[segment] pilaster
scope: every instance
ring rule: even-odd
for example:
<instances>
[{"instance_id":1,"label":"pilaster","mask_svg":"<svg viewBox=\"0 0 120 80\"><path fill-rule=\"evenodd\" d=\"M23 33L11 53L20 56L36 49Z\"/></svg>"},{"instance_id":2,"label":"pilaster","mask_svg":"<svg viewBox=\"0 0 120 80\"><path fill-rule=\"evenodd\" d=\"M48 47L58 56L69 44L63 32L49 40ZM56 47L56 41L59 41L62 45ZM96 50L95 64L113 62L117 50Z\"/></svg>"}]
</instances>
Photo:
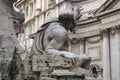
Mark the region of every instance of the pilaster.
<instances>
[{"instance_id":1,"label":"pilaster","mask_svg":"<svg viewBox=\"0 0 120 80\"><path fill-rule=\"evenodd\" d=\"M119 80L120 78L120 26L116 26L115 28L116 34L115 35L116 43L115 41L116 45L116 56L117 66L116 64L117 70L117 74L116 72L117 76L117 80Z\"/></svg>"},{"instance_id":2,"label":"pilaster","mask_svg":"<svg viewBox=\"0 0 120 80\"><path fill-rule=\"evenodd\" d=\"M103 63L104 61L103 66L103 79L106 80L111 80L111 64L110 60L111 62L110 57L110 29L105 29L101 31L103 36Z\"/></svg>"},{"instance_id":3,"label":"pilaster","mask_svg":"<svg viewBox=\"0 0 120 80\"><path fill-rule=\"evenodd\" d=\"M85 52L84 49L85 51L84 47L85 49L84 44L84 38L80 38L80 54L82 54Z\"/></svg>"}]
</instances>

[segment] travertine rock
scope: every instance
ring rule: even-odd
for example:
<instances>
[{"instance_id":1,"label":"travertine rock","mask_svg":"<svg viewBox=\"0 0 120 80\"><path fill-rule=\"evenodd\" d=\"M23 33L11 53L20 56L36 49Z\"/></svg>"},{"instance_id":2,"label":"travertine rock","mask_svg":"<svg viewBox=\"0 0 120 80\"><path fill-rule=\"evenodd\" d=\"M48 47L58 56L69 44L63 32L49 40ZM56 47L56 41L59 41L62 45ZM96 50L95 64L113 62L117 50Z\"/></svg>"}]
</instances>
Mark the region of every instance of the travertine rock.
<instances>
[{"instance_id":1,"label":"travertine rock","mask_svg":"<svg viewBox=\"0 0 120 80\"><path fill-rule=\"evenodd\" d=\"M64 76L62 77L68 76L72 76L70 77L74 76L74 77L76 76L81 77L90 76L91 78L91 73L87 70L83 68L79 67L74 67L74 65L71 59L65 58L61 56L50 55L46 54L43 55L39 54L34 54L36 55L31 55L33 56L32 61L32 71L35 72L41 72L41 76L40 80L47 80L51 79L49 80L57 79L58 76Z\"/></svg>"},{"instance_id":2,"label":"travertine rock","mask_svg":"<svg viewBox=\"0 0 120 80\"><path fill-rule=\"evenodd\" d=\"M15 30L16 27L17 29L23 27L21 26L23 21L24 21L24 18L23 18L21 13L17 12L13 9L13 3L18 0L0 0L0 80L23 80L23 73L24 73L23 71L24 67L22 63L21 53L22 54L24 54L24 51L20 45L17 39L16 33L19 33L18 32L18 31L16 32Z\"/></svg>"}]
</instances>

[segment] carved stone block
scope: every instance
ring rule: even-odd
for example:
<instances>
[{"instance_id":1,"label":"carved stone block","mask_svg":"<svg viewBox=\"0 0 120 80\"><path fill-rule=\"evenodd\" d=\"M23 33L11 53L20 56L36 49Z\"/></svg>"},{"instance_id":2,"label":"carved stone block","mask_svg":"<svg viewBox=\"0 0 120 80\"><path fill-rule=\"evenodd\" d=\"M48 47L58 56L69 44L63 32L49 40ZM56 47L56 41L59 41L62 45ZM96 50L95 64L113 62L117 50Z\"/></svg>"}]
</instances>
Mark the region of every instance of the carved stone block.
<instances>
[{"instance_id":1,"label":"carved stone block","mask_svg":"<svg viewBox=\"0 0 120 80\"><path fill-rule=\"evenodd\" d=\"M74 64L72 63L72 59L65 58L61 56L50 55L44 54L45 55L36 54L38 55L33 55L33 61L32 59L33 66L32 64L33 69L32 70L36 72L36 71L39 72L40 72L40 76L41 76L40 80L57 80L55 79L60 80L65 80L63 79L68 80L85 80L83 79L85 76L86 75L90 76L90 72L88 70L81 68L74 68ZM58 78L58 76L63 76L60 78Z\"/></svg>"}]
</instances>

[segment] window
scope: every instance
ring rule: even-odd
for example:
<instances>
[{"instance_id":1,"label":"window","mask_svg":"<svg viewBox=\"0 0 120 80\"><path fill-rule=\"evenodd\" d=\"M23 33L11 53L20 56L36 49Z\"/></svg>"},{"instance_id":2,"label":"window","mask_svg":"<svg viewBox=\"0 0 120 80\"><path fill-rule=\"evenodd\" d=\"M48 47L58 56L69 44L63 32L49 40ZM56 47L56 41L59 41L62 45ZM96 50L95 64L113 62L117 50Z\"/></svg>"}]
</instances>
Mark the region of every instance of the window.
<instances>
[{"instance_id":1,"label":"window","mask_svg":"<svg viewBox=\"0 0 120 80\"><path fill-rule=\"evenodd\" d=\"M34 10L34 8L33 3L30 3L30 13L32 14Z\"/></svg>"},{"instance_id":2,"label":"window","mask_svg":"<svg viewBox=\"0 0 120 80\"><path fill-rule=\"evenodd\" d=\"M27 41L25 41L24 46L26 50L27 48Z\"/></svg>"},{"instance_id":3,"label":"window","mask_svg":"<svg viewBox=\"0 0 120 80\"><path fill-rule=\"evenodd\" d=\"M33 43L33 39L30 39L30 45L31 47Z\"/></svg>"},{"instance_id":4,"label":"window","mask_svg":"<svg viewBox=\"0 0 120 80\"><path fill-rule=\"evenodd\" d=\"M92 67L91 69L92 71L93 77L97 79L97 71L96 67Z\"/></svg>"},{"instance_id":5,"label":"window","mask_svg":"<svg viewBox=\"0 0 120 80\"><path fill-rule=\"evenodd\" d=\"M25 16L28 16L28 6L25 11Z\"/></svg>"},{"instance_id":6,"label":"window","mask_svg":"<svg viewBox=\"0 0 120 80\"><path fill-rule=\"evenodd\" d=\"M35 29L34 24L32 24L31 28L32 26L32 33L34 33Z\"/></svg>"},{"instance_id":7,"label":"window","mask_svg":"<svg viewBox=\"0 0 120 80\"><path fill-rule=\"evenodd\" d=\"M29 35L33 34L32 33L32 26L30 26L29 31L30 31Z\"/></svg>"},{"instance_id":8,"label":"window","mask_svg":"<svg viewBox=\"0 0 120 80\"><path fill-rule=\"evenodd\" d=\"M29 33L30 31L29 35L31 35L33 32L33 25L32 23L29 29Z\"/></svg>"},{"instance_id":9,"label":"window","mask_svg":"<svg viewBox=\"0 0 120 80\"><path fill-rule=\"evenodd\" d=\"M25 39L28 38L29 32L28 25L26 28L25 26L24 33Z\"/></svg>"}]
</instances>

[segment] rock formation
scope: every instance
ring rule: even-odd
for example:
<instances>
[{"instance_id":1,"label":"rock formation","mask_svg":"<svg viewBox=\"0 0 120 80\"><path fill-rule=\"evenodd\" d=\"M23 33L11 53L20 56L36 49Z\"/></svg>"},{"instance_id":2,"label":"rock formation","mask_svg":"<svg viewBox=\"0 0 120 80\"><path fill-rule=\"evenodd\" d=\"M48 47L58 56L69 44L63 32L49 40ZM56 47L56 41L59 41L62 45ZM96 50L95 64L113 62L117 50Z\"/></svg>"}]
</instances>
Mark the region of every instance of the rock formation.
<instances>
[{"instance_id":1,"label":"rock formation","mask_svg":"<svg viewBox=\"0 0 120 80\"><path fill-rule=\"evenodd\" d=\"M23 69L24 67L22 63L22 59L21 57L24 53L24 51L22 47L20 45L17 39L16 33L17 35L21 30L22 32L22 22L24 21L24 17L22 13L16 12L13 7L13 3L17 1L18 0L0 0L0 80L23 80L23 71L24 71Z\"/></svg>"}]
</instances>

